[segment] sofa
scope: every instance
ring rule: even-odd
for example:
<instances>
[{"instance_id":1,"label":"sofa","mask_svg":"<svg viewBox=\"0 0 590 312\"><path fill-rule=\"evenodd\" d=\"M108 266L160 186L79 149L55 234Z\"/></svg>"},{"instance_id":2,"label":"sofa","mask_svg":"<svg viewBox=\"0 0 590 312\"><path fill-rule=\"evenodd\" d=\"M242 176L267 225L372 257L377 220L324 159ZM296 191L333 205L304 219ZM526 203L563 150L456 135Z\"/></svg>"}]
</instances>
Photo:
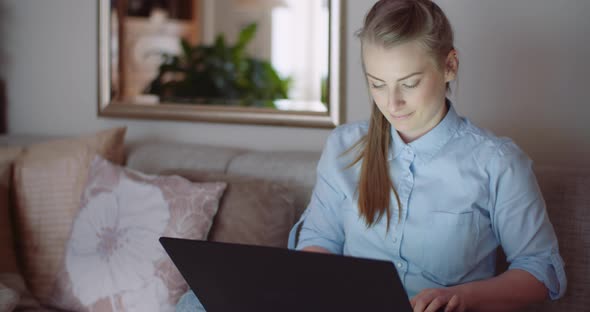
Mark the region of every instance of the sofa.
<instances>
[{"instance_id":1,"label":"sofa","mask_svg":"<svg viewBox=\"0 0 590 312\"><path fill-rule=\"evenodd\" d=\"M122 170L131 176L131 180L153 181L153 176L173 177L180 176L192 183L215 186L221 195L211 224L205 226L205 238L216 241L284 247L287 243L287 233L306 207L315 183L315 168L321 152L289 151L261 151L237 148L152 140L124 142L124 160L120 161L121 167L115 170ZM547 204L550 218L558 236L569 282L565 297L555 302L547 302L530 308L529 311L587 311L590 306L590 195L587 191L590 187L590 170L544 167L537 167L535 171ZM35 279L28 278L32 270L26 268L28 259L22 259L28 254L22 249L42 247L27 245L22 236L22 223L17 220L20 216L19 208L15 187L3 185L9 192L9 222L1 222L1 226L11 228L12 242L0 242L13 248L18 264L17 274L23 278L2 289L2 271L0 266L0 309L27 311L70 309L78 308L85 311L112 311L111 305L122 311L139 310L126 307L123 299L112 297L106 301L100 301L92 306L80 304L84 297L80 295L73 305L52 304L53 300L46 295L63 298L75 291L75 286L67 285L60 291L45 292L41 299L35 296ZM56 139L47 137L11 135L0 137L0 149L33 146ZM11 305L2 305L2 301L9 297L10 286L19 299ZM167 293L172 298L178 298L187 288L183 285ZM167 273L171 277L158 275L163 281L182 278L169 267ZM92 168L106 166L109 157L99 160L93 159ZM149 307L152 311L169 310L174 306L170 301L167 306ZM68 236L77 233L75 221L68 230ZM75 237L71 236L65 247L69 253ZM10 173L10 181L15 182L14 167ZM63 283L63 276L59 276L52 283ZM81 207L93 200L82 199ZM91 170L87 179L92 180L94 175ZM64 272L63 267L54 271L60 274ZM88 195L88 186L83 198ZM110 307L102 309L106 303ZM79 219L82 212L77 212Z\"/></svg>"}]
</instances>

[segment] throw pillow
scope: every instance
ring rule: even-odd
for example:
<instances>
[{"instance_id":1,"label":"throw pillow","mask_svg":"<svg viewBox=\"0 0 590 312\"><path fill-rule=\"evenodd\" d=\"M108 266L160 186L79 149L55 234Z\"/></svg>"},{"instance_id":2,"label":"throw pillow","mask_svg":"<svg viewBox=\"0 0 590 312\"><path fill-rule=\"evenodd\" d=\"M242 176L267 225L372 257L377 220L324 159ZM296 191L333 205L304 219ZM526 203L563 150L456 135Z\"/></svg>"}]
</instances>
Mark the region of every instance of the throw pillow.
<instances>
[{"instance_id":1,"label":"throw pillow","mask_svg":"<svg viewBox=\"0 0 590 312\"><path fill-rule=\"evenodd\" d=\"M56 301L51 306L66 310L87 311L173 311L178 300L189 288L157 240L162 236L196 239L205 239L210 229L226 184L217 182L196 184L178 176L164 176L146 175L130 169L114 165L97 156L91 165L88 183L82 198L81 208L74 222L67 246L61 281L54 293Z\"/></svg>"},{"instance_id":2,"label":"throw pillow","mask_svg":"<svg viewBox=\"0 0 590 312\"><path fill-rule=\"evenodd\" d=\"M116 163L122 163L124 159L124 142L125 128L118 128L100 132L91 136L73 139L55 140L28 146L15 162L13 183L16 197L15 222L17 248L22 264L21 268L33 295L42 303L48 302L57 279L57 274L63 259L65 244L70 232L72 221L80 206L80 200L88 175L88 168L95 154L99 154Z\"/></svg>"},{"instance_id":3,"label":"throw pillow","mask_svg":"<svg viewBox=\"0 0 590 312\"><path fill-rule=\"evenodd\" d=\"M287 248L288 234L295 221L295 196L290 189L279 183L264 179L213 173L183 170L174 171L165 171L166 174L178 174L194 182L215 181L227 182L228 186L221 201L220 207L208 239L214 241Z\"/></svg>"}]
</instances>

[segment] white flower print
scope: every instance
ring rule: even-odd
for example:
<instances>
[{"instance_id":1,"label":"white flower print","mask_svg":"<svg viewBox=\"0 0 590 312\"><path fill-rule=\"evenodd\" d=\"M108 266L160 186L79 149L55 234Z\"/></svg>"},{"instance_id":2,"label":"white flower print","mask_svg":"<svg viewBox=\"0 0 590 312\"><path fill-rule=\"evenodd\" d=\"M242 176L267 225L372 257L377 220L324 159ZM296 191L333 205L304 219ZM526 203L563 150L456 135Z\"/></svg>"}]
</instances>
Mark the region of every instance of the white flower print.
<instances>
[{"instance_id":1,"label":"white flower print","mask_svg":"<svg viewBox=\"0 0 590 312\"><path fill-rule=\"evenodd\" d=\"M170 217L169 208L161 191L157 187L122 178L112 191L90 195L75 220L66 255L66 269L70 276L74 293L84 305L89 306L101 298L110 297L114 309L114 297L126 291L134 291L145 287L156 279L154 272L154 261L165 255L157 240L164 231Z\"/></svg>"}]
</instances>

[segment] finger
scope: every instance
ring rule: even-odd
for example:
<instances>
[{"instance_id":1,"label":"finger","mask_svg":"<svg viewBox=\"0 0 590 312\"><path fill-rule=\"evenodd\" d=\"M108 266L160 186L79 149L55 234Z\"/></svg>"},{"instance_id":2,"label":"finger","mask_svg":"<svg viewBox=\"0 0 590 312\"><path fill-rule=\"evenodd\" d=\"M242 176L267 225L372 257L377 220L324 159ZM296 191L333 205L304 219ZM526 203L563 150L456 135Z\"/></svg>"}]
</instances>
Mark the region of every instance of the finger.
<instances>
[{"instance_id":1,"label":"finger","mask_svg":"<svg viewBox=\"0 0 590 312\"><path fill-rule=\"evenodd\" d=\"M415 307L418 302L425 298L426 298L427 295L424 290L417 295L410 299L410 303L413 309Z\"/></svg>"},{"instance_id":2,"label":"finger","mask_svg":"<svg viewBox=\"0 0 590 312\"><path fill-rule=\"evenodd\" d=\"M422 294L423 295L420 294L413 298L414 300L413 308L413 312L424 312L425 308L426 308L429 301L430 300L427 300L426 296Z\"/></svg>"},{"instance_id":3,"label":"finger","mask_svg":"<svg viewBox=\"0 0 590 312\"><path fill-rule=\"evenodd\" d=\"M456 294L452 296L452 297L447 304L447 305L444 311L446 312L450 312L457 311L457 309L459 306L460 301L458 296Z\"/></svg>"},{"instance_id":4,"label":"finger","mask_svg":"<svg viewBox=\"0 0 590 312\"><path fill-rule=\"evenodd\" d=\"M423 312L435 296L431 290L427 289L422 291L417 295L411 299L411 304L414 312Z\"/></svg>"},{"instance_id":5,"label":"finger","mask_svg":"<svg viewBox=\"0 0 590 312\"><path fill-rule=\"evenodd\" d=\"M413 312L424 312L427 306L427 302L423 300L418 300L415 305L413 309Z\"/></svg>"},{"instance_id":6,"label":"finger","mask_svg":"<svg viewBox=\"0 0 590 312\"><path fill-rule=\"evenodd\" d=\"M444 307L444 305L448 302L443 297L439 296L432 300L425 311L426 312L436 312L440 309Z\"/></svg>"},{"instance_id":7,"label":"finger","mask_svg":"<svg viewBox=\"0 0 590 312\"><path fill-rule=\"evenodd\" d=\"M414 296L414 297L410 299L410 303L412 308L414 308L416 304L417 298L419 296Z\"/></svg>"}]
</instances>

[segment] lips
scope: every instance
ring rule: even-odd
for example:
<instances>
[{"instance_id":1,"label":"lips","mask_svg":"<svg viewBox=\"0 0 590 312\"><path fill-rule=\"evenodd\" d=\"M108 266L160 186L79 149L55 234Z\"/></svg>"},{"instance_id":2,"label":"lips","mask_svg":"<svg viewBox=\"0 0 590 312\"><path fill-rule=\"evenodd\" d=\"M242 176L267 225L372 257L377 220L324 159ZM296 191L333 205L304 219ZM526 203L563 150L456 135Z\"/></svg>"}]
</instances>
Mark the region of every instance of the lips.
<instances>
[{"instance_id":1,"label":"lips","mask_svg":"<svg viewBox=\"0 0 590 312\"><path fill-rule=\"evenodd\" d=\"M402 115L393 115L393 114L391 115L394 120L403 120L407 119L413 115L413 112L408 114Z\"/></svg>"}]
</instances>

